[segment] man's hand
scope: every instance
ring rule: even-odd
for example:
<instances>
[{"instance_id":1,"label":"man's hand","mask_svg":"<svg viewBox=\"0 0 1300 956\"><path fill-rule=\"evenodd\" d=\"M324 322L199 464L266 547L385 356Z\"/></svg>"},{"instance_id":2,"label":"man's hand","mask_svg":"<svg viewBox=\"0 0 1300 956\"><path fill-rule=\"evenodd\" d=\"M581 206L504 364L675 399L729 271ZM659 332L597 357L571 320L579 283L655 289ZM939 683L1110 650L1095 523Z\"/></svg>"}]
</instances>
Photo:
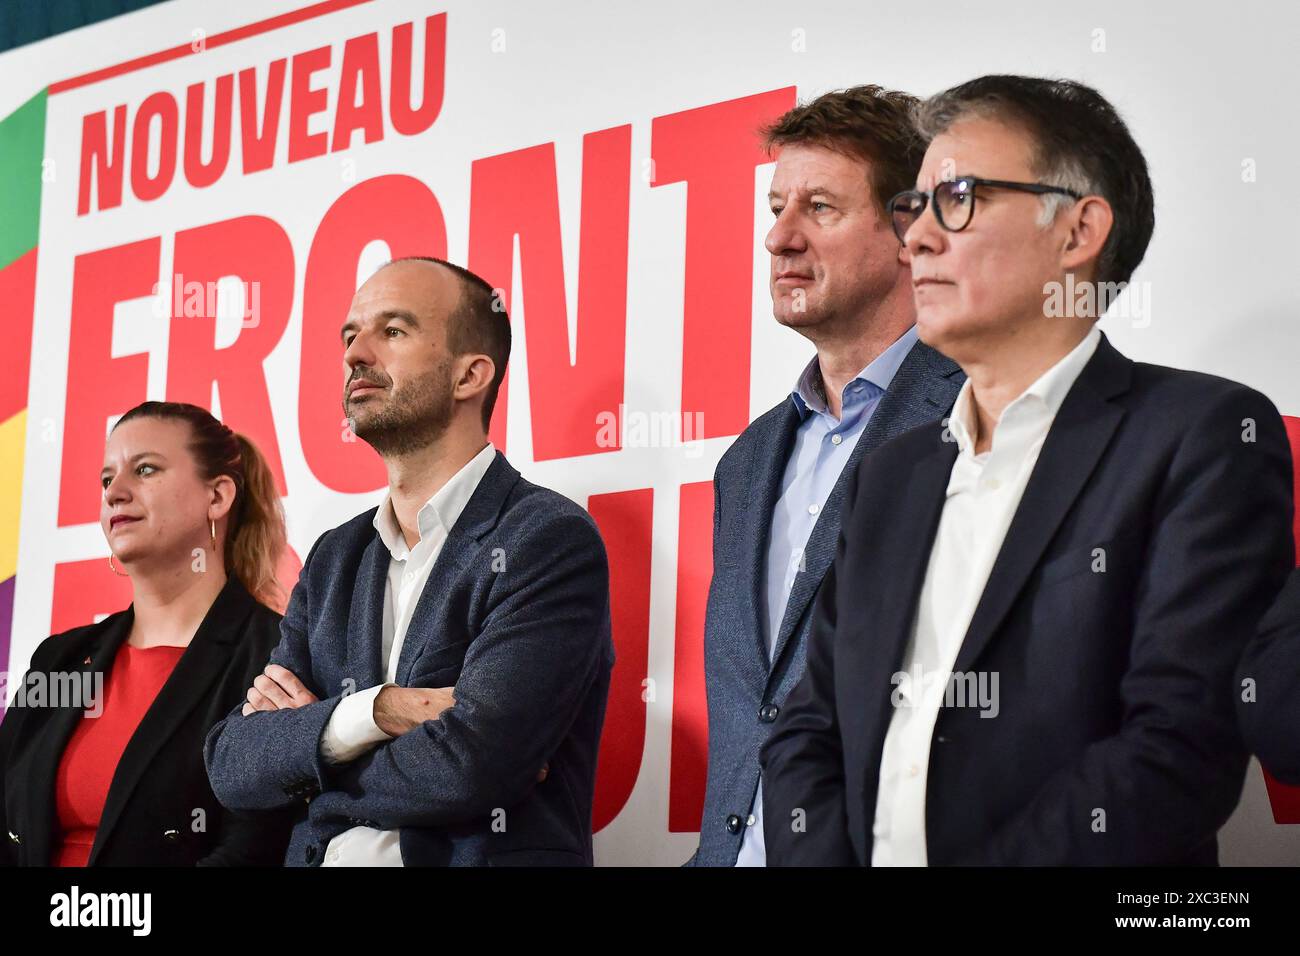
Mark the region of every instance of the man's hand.
<instances>
[{"instance_id":1,"label":"man's hand","mask_svg":"<svg viewBox=\"0 0 1300 956\"><path fill-rule=\"evenodd\" d=\"M292 672L280 665L268 664L263 673L257 676L247 693L247 700L242 710L242 715L246 716L258 710L265 711L297 708L318 700Z\"/></svg>"},{"instance_id":2,"label":"man's hand","mask_svg":"<svg viewBox=\"0 0 1300 956\"><path fill-rule=\"evenodd\" d=\"M441 713L455 704L454 687L435 688L403 687L390 685L384 687L375 698L373 709L373 718L377 726L392 737L397 737L422 725L425 721L438 719ZM537 778L538 783L544 782L549 774L549 763L545 763Z\"/></svg>"},{"instance_id":3,"label":"man's hand","mask_svg":"<svg viewBox=\"0 0 1300 956\"><path fill-rule=\"evenodd\" d=\"M373 718L377 726L392 737L397 737L421 725L426 721L437 719L442 712L454 705L453 687L435 688L390 686L383 688L374 700Z\"/></svg>"}]
</instances>

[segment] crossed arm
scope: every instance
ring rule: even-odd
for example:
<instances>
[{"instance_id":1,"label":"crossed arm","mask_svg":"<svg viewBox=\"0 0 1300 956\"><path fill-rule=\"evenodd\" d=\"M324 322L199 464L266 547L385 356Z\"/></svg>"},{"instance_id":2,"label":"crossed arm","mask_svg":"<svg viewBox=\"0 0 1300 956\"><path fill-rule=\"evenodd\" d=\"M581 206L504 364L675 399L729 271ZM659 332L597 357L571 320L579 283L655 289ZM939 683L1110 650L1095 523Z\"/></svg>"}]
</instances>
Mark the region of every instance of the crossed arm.
<instances>
[{"instance_id":1,"label":"crossed arm","mask_svg":"<svg viewBox=\"0 0 1300 956\"><path fill-rule=\"evenodd\" d=\"M314 793L313 814L366 818L385 830L405 825L435 826L468 820L517 802L528 792L574 721L600 666L608 639L608 572L603 545L592 523L579 515L564 515L540 524L511 547L511 573L502 572L480 632L470 644L456 688L382 688L374 698L373 720L391 739L343 764L334 764L321 752L321 737L342 695L321 700L313 687L305 633L305 587L296 588L282 625L282 640L242 706L209 734L204 751L215 791L226 805L241 808L277 806Z\"/></svg>"},{"instance_id":2,"label":"crossed arm","mask_svg":"<svg viewBox=\"0 0 1300 956\"><path fill-rule=\"evenodd\" d=\"M369 717L375 727L390 739L398 737L419 727L427 720L434 720L455 703L454 687L429 688L419 687L403 687L393 684L386 684L374 689L378 692L368 696ZM254 712L298 708L319 700L293 672L278 664L268 664L261 675L257 676L247 692L247 700L241 712L245 717ZM346 755L336 756L326 747L325 757L331 763L346 763L387 740L369 743ZM544 782L549 772L549 765L543 765L536 782ZM331 719L335 721L340 713L337 709Z\"/></svg>"}]
</instances>

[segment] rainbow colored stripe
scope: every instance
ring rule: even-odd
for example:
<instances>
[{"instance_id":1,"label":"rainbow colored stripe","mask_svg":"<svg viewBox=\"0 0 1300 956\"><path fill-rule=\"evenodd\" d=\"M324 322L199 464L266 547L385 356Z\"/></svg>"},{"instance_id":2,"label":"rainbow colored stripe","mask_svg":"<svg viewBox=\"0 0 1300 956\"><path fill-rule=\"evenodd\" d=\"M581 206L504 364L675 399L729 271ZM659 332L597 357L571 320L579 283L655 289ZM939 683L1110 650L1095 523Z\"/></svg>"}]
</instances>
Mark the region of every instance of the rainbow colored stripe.
<instances>
[{"instance_id":1,"label":"rainbow colored stripe","mask_svg":"<svg viewBox=\"0 0 1300 956\"><path fill-rule=\"evenodd\" d=\"M0 321L4 329L5 369L0 378L0 667L7 669L12 630L18 552L22 481L27 425L27 406L34 313L34 297L41 198L47 93L43 90L0 122Z\"/></svg>"}]
</instances>

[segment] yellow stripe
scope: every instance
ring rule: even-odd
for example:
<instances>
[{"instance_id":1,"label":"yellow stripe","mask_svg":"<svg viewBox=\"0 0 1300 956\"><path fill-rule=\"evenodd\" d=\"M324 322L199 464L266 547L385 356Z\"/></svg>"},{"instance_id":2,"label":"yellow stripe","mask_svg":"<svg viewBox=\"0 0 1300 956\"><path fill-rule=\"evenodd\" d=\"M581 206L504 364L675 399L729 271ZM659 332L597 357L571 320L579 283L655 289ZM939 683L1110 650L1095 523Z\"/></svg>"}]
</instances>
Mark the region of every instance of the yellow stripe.
<instances>
[{"instance_id":1,"label":"yellow stripe","mask_svg":"<svg viewBox=\"0 0 1300 956\"><path fill-rule=\"evenodd\" d=\"M8 579L16 573L23 467L27 413L25 409L0 424L0 462L4 463L0 468L0 580Z\"/></svg>"}]
</instances>

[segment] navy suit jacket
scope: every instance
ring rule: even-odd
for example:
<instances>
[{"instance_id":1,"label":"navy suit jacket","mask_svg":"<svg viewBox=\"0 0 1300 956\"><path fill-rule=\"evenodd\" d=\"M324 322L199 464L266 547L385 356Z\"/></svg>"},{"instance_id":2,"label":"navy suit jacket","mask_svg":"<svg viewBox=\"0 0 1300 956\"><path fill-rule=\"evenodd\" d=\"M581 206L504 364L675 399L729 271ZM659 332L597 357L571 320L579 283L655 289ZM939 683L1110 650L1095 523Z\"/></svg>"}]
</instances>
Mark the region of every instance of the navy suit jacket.
<instances>
[{"instance_id":1,"label":"navy suit jacket","mask_svg":"<svg viewBox=\"0 0 1300 956\"><path fill-rule=\"evenodd\" d=\"M1275 603L1262 622L1257 635L1248 647L1239 666L1237 704L1240 725L1249 748L1258 755L1261 762L1277 779L1291 785L1300 785L1300 568L1292 573ZM1248 679L1255 681L1253 700L1243 699L1242 682Z\"/></svg>"},{"instance_id":2,"label":"navy suit jacket","mask_svg":"<svg viewBox=\"0 0 1300 956\"><path fill-rule=\"evenodd\" d=\"M308 817L294 829L286 860L289 865L319 865L331 838L356 825L398 830L405 865L592 864L591 814L598 747L613 660L609 620L608 568L603 544L591 517L571 500L524 480L499 452L451 531L420 595L401 649L395 682L402 686L455 686L456 704L434 719L341 766L327 764L318 750L321 733L343 694L380 684L383 599L390 555L372 524L376 508L323 535L309 553L282 623L282 638L270 659L295 673L320 700L301 708L241 715L239 707L208 734L204 754L213 789L223 804L236 809L270 808L308 799ZM544 763L550 766L545 782L535 780Z\"/></svg>"},{"instance_id":3,"label":"navy suit jacket","mask_svg":"<svg viewBox=\"0 0 1300 956\"><path fill-rule=\"evenodd\" d=\"M975 707L942 707L931 742L925 816L929 864L1184 864L1217 862L1216 834L1239 800L1248 758L1236 728L1234 672L1238 659L1293 563L1290 453L1279 413L1261 393L1217 377L1131 362L1103 338L1054 419L957 656L955 673L999 675L998 714L989 720ZM866 459L848 496L837 556L817 599L805 676L791 695L762 754L766 846L770 864L869 864L882 749L892 713L893 675L901 672L957 446L938 424L904 434Z\"/></svg>"},{"instance_id":4,"label":"navy suit jacket","mask_svg":"<svg viewBox=\"0 0 1300 956\"><path fill-rule=\"evenodd\" d=\"M815 524L804 550L805 566L796 576L769 663L766 638L760 615L766 587L766 560L772 516L801 418L789 398L754 421L725 452L715 472L713 574L706 613L705 658L708 717L708 773L699 847L691 865L734 866L742 840L742 824L753 804L759 780L758 753L786 696L802 674L812 599L833 557L844 493L850 477L862 456L891 438L921 424L941 418L952 405L965 377L957 365L919 342L908 352L864 429Z\"/></svg>"}]
</instances>

